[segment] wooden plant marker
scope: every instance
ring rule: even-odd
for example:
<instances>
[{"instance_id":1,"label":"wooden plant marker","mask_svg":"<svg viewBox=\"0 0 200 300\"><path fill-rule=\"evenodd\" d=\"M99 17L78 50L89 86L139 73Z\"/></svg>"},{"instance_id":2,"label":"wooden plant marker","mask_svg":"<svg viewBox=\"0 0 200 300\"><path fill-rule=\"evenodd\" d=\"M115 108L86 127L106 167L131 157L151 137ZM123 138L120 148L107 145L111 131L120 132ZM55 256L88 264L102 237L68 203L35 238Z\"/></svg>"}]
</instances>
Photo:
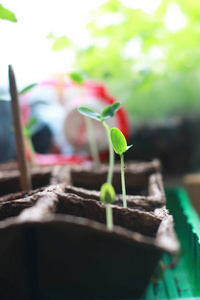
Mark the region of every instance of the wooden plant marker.
<instances>
[{"instance_id":1,"label":"wooden plant marker","mask_svg":"<svg viewBox=\"0 0 200 300\"><path fill-rule=\"evenodd\" d=\"M9 81L10 89L11 101L11 105L13 120L16 147L17 153L18 161L20 172L20 185L22 190L31 190L32 188L30 171L28 166L25 154L25 149L23 133L21 121L20 110L19 102L18 98L18 94L16 86L16 82L14 73L13 69L11 65L9 65Z\"/></svg>"}]
</instances>

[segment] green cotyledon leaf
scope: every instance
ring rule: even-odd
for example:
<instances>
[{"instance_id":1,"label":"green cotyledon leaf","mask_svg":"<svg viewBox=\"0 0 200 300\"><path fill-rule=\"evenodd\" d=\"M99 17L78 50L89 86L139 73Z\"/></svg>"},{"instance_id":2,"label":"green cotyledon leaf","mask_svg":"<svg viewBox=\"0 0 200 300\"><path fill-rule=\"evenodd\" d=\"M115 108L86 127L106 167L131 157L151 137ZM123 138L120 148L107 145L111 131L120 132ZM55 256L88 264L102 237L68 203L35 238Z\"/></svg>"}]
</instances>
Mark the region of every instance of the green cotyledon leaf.
<instances>
[{"instance_id":1,"label":"green cotyledon leaf","mask_svg":"<svg viewBox=\"0 0 200 300\"><path fill-rule=\"evenodd\" d=\"M101 122L101 118L100 114L99 114L93 110L89 108L85 107L79 107L78 110L82 115L86 116Z\"/></svg>"},{"instance_id":2,"label":"green cotyledon leaf","mask_svg":"<svg viewBox=\"0 0 200 300\"><path fill-rule=\"evenodd\" d=\"M111 141L114 149L117 154L121 156L124 153L131 147L132 147L132 145L128 146L127 145L126 139L122 132L117 128L115 128L115 127L111 129L110 132Z\"/></svg>"},{"instance_id":3,"label":"green cotyledon leaf","mask_svg":"<svg viewBox=\"0 0 200 300\"><path fill-rule=\"evenodd\" d=\"M101 118L102 121L110 118L114 116L116 112L120 109L121 105L121 103L119 102L114 102L112 105L108 106L104 109L102 113Z\"/></svg>"}]
</instances>

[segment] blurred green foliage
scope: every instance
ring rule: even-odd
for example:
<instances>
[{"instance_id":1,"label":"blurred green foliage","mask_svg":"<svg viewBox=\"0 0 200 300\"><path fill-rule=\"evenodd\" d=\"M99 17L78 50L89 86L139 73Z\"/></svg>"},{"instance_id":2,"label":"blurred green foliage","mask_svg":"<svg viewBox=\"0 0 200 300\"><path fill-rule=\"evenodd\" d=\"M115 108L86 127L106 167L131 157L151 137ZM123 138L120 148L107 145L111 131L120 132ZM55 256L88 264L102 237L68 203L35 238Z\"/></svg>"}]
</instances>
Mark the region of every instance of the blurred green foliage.
<instances>
[{"instance_id":1,"label":"blurred green foliage","mask_svg":"<svg viewBox=\"0 0 200 300\"><path fill-rule=\"evenodd\" d=\"M196 0L162 0L157 8L149 14L141 9L134 9L123 5L124 1L110 0L105 3L91 14L91 22L88 26L92 41L90 45L86 48L82 49L74 47L77 59L76 66L85 71L90 78L100 80L107 86L109 90L128 110L133 121L141 121L151 119L161 120L175 115L186 114L190 111L195 111L200 108L200 87L199 83L200 75L200 1Z\"/></svg>"},{"instance_id":2,"label":"blurred green foliage","mask_svg":"<svg viewBox=\"0 0 200 300\"><path fill-rule=\"evenodd\" d=\"M17 20L14 13L11 11L5 8L4 8L2 4L0 4L0 19L5 20L7 20L13 22L17 22Z\"/></svg>"},{"instance_id":3,"label":"blurred green foliage","mask_svg":"<svg viewBox=\"0 0 200 300\"><path fill-rule=\"evenodd\" d=\"M69 40L66 36L60 36L58 37L56 36L52 33L50 33L47 37L47 39L53 40L53 44L52 49L54 51L58 51L62 50L71 45L70 41Z\"/></svg>"}]
</instances>

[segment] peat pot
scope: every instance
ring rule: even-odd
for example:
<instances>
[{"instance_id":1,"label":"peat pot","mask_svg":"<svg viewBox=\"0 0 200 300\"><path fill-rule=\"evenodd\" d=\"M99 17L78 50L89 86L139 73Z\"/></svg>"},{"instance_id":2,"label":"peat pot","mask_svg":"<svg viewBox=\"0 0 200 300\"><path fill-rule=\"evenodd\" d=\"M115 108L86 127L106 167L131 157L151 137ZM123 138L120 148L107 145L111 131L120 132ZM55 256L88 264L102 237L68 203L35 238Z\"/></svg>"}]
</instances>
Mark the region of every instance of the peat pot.
<instances>
[{"instance_id":1,"label":"peat pot","mask_svg":"<svg viewBox=\"0 0 200 300\"><path fill-rule=\"evenodd\" d=\"M134 162L130 161L125 164L125 178L126 188L127 194L134 195L141 195L145 196L152 195L158 195L163 199L160 201L165 201L164 191L161 173L161 166L159 160L155 159L155 160L147 162ZM68 181L71 185L78 187L82 187L91 190L100 190L102 184L106 182L107 178L108 168L108 164L103 164L99 167L95 168L92 164L86 164L84 165L77 165L71 166L69 170ZM115 189L116 193L122 193L121 182L121 166L118 162L114 166L113 182L112 183Z\"/></svg>"},{"instance_id":2,"label":"peat pot","mask_svg":"<svg viewBox=\"0 0 200 300\"><path fill-rule=\"evenodd\" d=\"M0 254L0 282L1 300L8 299L24 299L29 300L50 299L137 299L142 297L164 252L174 254L178 251L179 246L174 229L173 219L164 206L158 208L142 205L143 200L132 195L133 199L128 199L128 208L122 208L119 194L116 204L112 205L114 226L112 231L108 230L105 223L105 205L98 200L98 192L93 191L93 196L82 197L73 191L74 187L63 184L48 187L42 191L37 191L28 196L20 194L7 196L0 198L0 237L1 241ZM82 188L74 188L83 194L89 191Z\"/></svg>"},{"instance_id":3,"label":"peat pot","mask_svg":"<svg viewBox=\"0 0 200 300\"><path fill-rule=\"evenodd\" d=\"M100 167L96 168L91 163L89 164L73 165L58 165L46 167L32 167L31 170L32 184L34 189L42 188L49 185L61 183L66 183L78 187L82 187L91 190L100 190L102 184L106 182L108 170L108 165L103 163ZM125 177L127 194L145 196L155 196L160 199L162 205L166 202L161 173L161 168L159 160L156 159L149 162L131 162L125 163ZM0 164L0 196L3 196L7 194L19 192L20 190L20 173L16 163ZM113 185L117 193L121 193L121 169L120 164L116 164L114 168Z\"/></svg>"},{"instance_id":4,"label":"peat pot","mask_svg":"<svg viewBox=\"0 0 200 300\"><path fill-rule=\"evenodd\" d=\"M17 162L10 162L8 163L0 164L0 197L9 194L19 192L21 191L20 184L20 171L19 171ZM50 184L52 175L52 167L33 167L35 168L30 168L31 176L32 183L33 189L41 188Z\"/></svg>"}]
</instances>

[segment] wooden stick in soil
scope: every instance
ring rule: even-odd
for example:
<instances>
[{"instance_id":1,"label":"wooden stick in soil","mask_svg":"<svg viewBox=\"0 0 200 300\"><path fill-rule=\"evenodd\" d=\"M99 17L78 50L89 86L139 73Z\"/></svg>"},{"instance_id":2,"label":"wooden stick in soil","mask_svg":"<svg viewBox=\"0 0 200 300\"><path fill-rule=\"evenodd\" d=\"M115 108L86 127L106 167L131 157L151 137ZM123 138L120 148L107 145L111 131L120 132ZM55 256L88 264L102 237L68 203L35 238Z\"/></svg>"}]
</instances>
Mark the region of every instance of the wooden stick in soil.
<instances>
[{"instance_id":1,"label":"wooden stick in soil","mask_svg":"<svg viewBox=\"0 0 200 300\"><path fill-rule=\"evenodd\" d=\"M15 137L15 139L17 154L18 161L20 172L20 185L22 190L30 190L32 189L31 178L30 170L29 170L25 154L25 149L23 133L20 114L20 109L17 90L16 85L15 77L13 69L11 65L9 65L9 81L10 89L11 101L11 105L13 121Z\"/></svg>"}]
</instances>

